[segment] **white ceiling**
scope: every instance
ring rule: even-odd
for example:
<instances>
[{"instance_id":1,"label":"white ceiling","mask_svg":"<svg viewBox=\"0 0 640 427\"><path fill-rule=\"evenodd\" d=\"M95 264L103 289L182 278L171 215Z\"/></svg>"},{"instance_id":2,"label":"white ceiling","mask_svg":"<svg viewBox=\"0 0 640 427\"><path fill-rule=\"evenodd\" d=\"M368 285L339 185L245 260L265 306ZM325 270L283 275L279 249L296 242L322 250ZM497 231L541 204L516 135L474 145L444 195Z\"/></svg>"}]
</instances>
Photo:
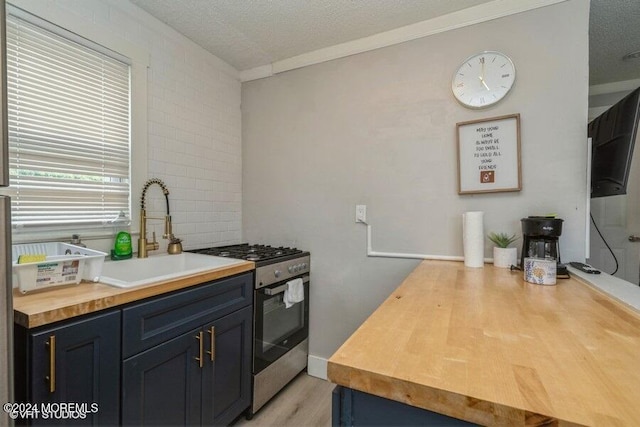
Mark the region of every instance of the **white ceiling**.
<instances>
[{"instance_id":1,"label":"white ceiling","mask_svg":"<svg viewBox=\"0 0 640 427\"><path fill-rule=\"evenodd\" d=\"M240 71L250 70L320 49L359 39L435 18L468 8L488 3L498 3L493 0L264 0L260 1L240 0L129 0ZM590 85L640 78L640 60L622 62L621 57L626 53L640 49L640 0L591 0L590 33Z\"/></svg>"},{"instance_id":2,"label":"white ceiling","mask_svg":"<svg viewBox=\"0 0 640 427\"><path fill-rule=\"evenodd\" d=\"M135 4L214 54L240 71L268 64L322 48L342 43L429 19L489 1L485 0L273 0L266 1L224 0L130 0Z\"/></svg>"},{"instance_id":3,"label":"white ceiling","mask_svg":"<svg viewBox=\"0 0 640 427\"><path fill-rule=\"evenodd\" d=\"M626 54L631 52L640 51L640 0L591 0L589 46L590 64L590 84L594 85L612 82L640 79L640 59L623 62L622 57Z\"/></svg>"}]
</instances>

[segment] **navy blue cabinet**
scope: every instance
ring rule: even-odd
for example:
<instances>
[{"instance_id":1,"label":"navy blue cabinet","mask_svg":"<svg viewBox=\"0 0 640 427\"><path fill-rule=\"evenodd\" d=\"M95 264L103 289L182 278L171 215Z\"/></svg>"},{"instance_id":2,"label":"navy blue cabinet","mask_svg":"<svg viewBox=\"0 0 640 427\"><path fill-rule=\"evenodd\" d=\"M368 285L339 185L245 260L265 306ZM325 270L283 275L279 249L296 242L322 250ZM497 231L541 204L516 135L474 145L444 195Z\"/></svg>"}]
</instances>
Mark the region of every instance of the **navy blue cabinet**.
<instances>
[{"instance_id":1,"label":"navy blue cabinet","mask_svg":"<svg viewBox=\"0 0 640 427\"><path fill-rule=\"evenodd\" d=\"M31 425L113 425L119 424L120 380L119 375L121 362L120 341L121 334L120 311L114 311L52 326L29 330L16 325L15 332L15 343L16 401L36 404L41 411L37 414L32 414L27 421ZM62 418L58 412L43 413L42 408L57 409L60 402L78 404L76 415Z\"/></svg>"},{"instance_id":2,"label":"navy blue cabinet","mask_svg":"<svg viewBox=\"0 0 640 427\"><path fill-rule=\"evenodd\" d=\"M253 303L253 284L252 273L243 274L195 286L166 295L158 296L123 308L123 358L127 358L182 334L192 329L197 328Z\"/></svg>"},{"instance_id":3,"label":"navy blue cabinet","mask_svg":"<svg viewBox=\"0 0 640 427\"><path fill-rule=\"evenodd\" d=\"M205 352L211 363L203 373L203 425L227 425L249 407L251 398L252 326L252 307L247 307L222 318L205 327L206 333L214 337L213 348Z\"/></svg>"},{"instance_id":4,"label":"navy blue cabinet","mask_svg":"<svg viewBox=\"0 0 640 427\"><path fill-rule=\"evenodd\" d=\"M332 427L345 426L476 426L464 421L381 397L362 392L338 385L333 391L332 402Z\"/></svg>"},{"instance_id":5,"label":"navy blue cabinet","mask_svg":"<svg viewBox=\"0 0 640 427\"><path fill-rule=\"evenodd\" d=\"M153 299L123 309L123 350L124 358L122 376L122 424L128 425L227 425L244 412L250 404L252 325L252 274L244 274Z\"/></svg>"},{"instance_id":6,"label":"navy blue cabinet","mask_svg":"<svg viewBox=\"0 0 640 427\"><path fill-rule=\"evenodd\" d=\"M200 346L195 337L202 331L193 330L128 359L123 364L122 415L124 425L201 425L200 409L202 376L200 367L195 359L199 356Z\"/></svg>"},{"instance_id":7,"label":"navy blue cabinet","mask_svg":"<svg viewBox=\"0 0 640 427\"><path fill-rule=\"evenodd\" d=\"M15 401L32 404L69 403L84 405L81 418L34 418L19 420L19 424L42 425L94 425L98 426L133 425L228 425L250 407L253 303L253 272L242 274L154 297L103 313L99 312L75 319L33 329L15 325Z\"/></svg>"}]
</instances>

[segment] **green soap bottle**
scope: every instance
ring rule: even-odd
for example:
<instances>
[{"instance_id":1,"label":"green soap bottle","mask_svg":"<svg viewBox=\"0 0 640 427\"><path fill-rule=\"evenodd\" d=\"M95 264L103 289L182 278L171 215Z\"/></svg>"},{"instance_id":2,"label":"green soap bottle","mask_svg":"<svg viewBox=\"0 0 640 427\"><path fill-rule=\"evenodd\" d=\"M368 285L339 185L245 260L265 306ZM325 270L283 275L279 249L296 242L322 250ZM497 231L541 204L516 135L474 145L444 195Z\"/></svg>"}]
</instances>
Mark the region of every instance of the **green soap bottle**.
<instances>
[{"instance_id":1,"label":"green soap bottle","mask_svg":"<svg viewBox=\"0 0 640 427\"><path fill-rule=\"evenodd\" d=\"M114 248L111 252L111 260L119 260L128 259L132 257L132 245L131 236L127 231L121 231L117 233L115 240Z\"/></svg>"}]
</instances>

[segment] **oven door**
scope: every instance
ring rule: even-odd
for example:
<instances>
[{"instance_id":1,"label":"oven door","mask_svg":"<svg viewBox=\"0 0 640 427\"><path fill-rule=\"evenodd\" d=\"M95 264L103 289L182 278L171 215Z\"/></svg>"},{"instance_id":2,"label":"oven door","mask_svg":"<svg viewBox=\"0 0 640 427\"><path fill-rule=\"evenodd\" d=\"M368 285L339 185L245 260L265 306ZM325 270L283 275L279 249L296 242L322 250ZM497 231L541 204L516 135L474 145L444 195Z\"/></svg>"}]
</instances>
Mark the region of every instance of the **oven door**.
<instances>
[{"instance_id":1,"label":"oven door","mask_svg":"<svg viewBox=\"0 0 640 427\"><path fill-rule=\"evenodd\" d=\"M304 287L304 300L287 309L283 301L284 293L287 287L286 282L281 282L255 290L254 360L254 374L257 374L308 337L309 301L309 275L302 276Z\"/></svg>"}]
</instances>

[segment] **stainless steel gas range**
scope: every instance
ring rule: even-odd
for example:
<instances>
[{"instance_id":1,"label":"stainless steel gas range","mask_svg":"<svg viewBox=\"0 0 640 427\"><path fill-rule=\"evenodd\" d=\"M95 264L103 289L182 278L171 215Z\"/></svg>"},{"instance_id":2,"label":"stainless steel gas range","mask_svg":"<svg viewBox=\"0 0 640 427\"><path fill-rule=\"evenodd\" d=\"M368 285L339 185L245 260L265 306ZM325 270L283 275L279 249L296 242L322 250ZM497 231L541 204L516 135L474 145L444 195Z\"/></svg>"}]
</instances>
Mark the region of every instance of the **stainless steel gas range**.
<instances>
[{"instance_id":1,"label":"stainless steel gas range","mask_svg":"<svg viewBox=\"0 0 640 427\"><path fill-rule=\"evenodd\" d=\"M241 244L195 250L191 252L248 260L256 263L254 290L253 397L248 419L274 396L280 390L307 366L308 352L310 261L310 253L294 248L274 247L262 245ZM302 301L292 304L285 300L285 293L296 279L302 279L304 294Z\"/></svg>"}]
</instances>

